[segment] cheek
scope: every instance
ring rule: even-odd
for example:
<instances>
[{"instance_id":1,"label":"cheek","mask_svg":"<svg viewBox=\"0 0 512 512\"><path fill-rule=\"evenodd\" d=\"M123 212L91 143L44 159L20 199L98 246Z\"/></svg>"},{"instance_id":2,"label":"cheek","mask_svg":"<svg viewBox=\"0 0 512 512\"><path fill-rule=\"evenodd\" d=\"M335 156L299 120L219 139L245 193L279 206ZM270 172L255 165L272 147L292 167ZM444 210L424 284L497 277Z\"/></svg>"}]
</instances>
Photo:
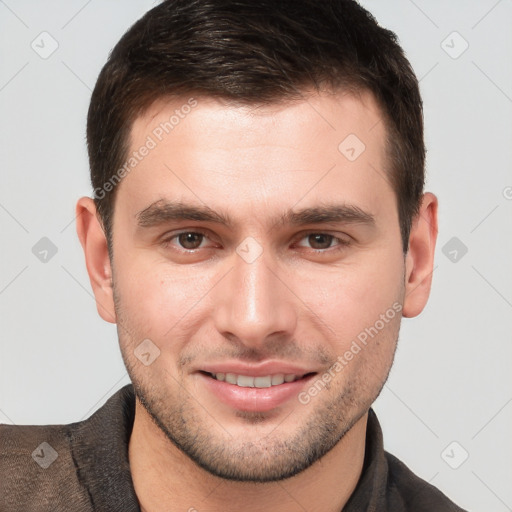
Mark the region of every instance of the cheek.
<instances>
[{"instance_id":1,"label":"cheek","mask_svg":"<svg viewBox=\"0 0 512 512\"><path fill-rule=\"evenodd\" d=\"M400 254L388 253L380 255L373 253L366 262L363 257L359 262L322 273L317 273L309 278L300 280L301 284L300 296L305 298L305 302L315 314L319 316L330 329L333 348L337 354L346 350L357 336L373 326L381 327L381 315L388 314L383 331L396 330L392 325L403 300L403 259Z\"/></svg>"},{"instance_id":2,"label":"cheek","mask_svg":"<svg viewBox=\"0 0 512 512\"><path fill-rule=\"evenodd\" d=\"M186 320L193 310L195 305L199 305L202 298L206 295L213 285L208 273L201 272L192 266L176 267L142 254L134 255L117 265L116 284L123 316L139 336L161 341L174 336L185 327Z\"/></svg>"}]
</instances>

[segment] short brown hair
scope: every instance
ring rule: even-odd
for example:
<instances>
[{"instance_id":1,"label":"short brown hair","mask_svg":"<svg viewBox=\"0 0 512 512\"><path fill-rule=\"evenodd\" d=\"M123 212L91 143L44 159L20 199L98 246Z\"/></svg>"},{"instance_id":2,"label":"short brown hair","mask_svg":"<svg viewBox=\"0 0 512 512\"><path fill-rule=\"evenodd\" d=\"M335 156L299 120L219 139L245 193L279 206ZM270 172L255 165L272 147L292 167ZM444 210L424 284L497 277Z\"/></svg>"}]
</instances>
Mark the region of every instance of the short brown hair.
<instances>
[{"instance_id":1,"label":"short brown hair","mask_svg":"<svg viewBox=\"0 0 512 512\"><path fill-rule=\"evenodd\" d=\"M389 181L395 190L404 254L407 250L412 219L418 213L424 185L424 168L425 156L422 103L417 79L393 32L380 27L372 15L352 0L166 0L148 12L127 31L112 51L98 78L91 100L87 122L87 140L92 183L96 205L107 237L110 254L112 247L112 220L116 187L103 187L123 164L128 154L131 128L135 119L160 98L189 95L214 97L243 104L263 104L299 98L305 89L371 91L381 108L386 126Z\"/></svg>"}]
</instances>

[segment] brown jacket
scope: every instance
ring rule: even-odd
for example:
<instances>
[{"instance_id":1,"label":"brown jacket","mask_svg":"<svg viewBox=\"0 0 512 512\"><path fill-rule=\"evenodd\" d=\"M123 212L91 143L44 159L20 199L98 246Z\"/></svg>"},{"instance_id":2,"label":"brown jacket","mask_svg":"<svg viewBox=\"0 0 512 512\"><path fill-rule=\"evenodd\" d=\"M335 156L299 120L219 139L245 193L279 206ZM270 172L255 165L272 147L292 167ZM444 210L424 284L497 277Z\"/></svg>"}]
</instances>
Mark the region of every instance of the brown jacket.
<instances>
[{"instance_id":1,"label":"brown jacket","mask_svg":"<svg viewBox=\"0 0 512 512\"><path fill-rule=\"evenodd\" d=\"M128 457L128 443L134 419L135 401L133 386L127 385L111 397L104 406L86 420L66 425L34 426L22 426L0 425L0 512L62 512L141 512L132 482ZM359 484L342 512L464 512L438 490L416 476L398 459L384 451L381 429L374 411L370 409L367 432L365 463Z\"/></svg>"}]
</instances>

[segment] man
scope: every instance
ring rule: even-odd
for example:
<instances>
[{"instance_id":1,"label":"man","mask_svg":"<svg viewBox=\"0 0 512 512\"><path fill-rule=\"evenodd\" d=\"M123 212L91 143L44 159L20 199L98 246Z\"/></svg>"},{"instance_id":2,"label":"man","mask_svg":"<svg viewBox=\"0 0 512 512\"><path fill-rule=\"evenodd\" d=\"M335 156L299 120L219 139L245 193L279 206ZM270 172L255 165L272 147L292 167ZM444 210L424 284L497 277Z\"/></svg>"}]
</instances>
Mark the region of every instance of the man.
<instances>
[{"instance_id":1,"label":"man","mask_svg":"<svg viewBox=\"0 0 512 512\"><path fill-rule=\"evenodd\" d=\"M94 198L82 197L77 204L77 229L100 316L117 326L122 355L133 384L122 389L87 421L62 426L2 427L2 510L229 511L455 511L462 510L383 449L382 433L371 406L385 383L393 361L402 316L414 317L423 310L429 295L437 230L437 199L423 190L425 153L421 101L416 78L391 32L383 29L357 3L346 0L261 0L168 0L147 13L120 39L98 79L89 108L87 134ZM53 453L52 463L42 470L29 455L39 444L42 458Z\"/></svg>"}]
</instances>

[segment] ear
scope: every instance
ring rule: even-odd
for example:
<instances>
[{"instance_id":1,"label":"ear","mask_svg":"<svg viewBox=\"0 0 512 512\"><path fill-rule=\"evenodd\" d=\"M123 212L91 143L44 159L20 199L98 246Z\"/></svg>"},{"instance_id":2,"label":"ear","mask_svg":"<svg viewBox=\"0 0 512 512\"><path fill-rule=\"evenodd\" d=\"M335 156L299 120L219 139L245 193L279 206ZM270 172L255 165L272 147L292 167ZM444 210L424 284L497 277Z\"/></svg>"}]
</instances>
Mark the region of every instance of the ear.
<instances>
[{"instance_id":1,"label":"ear","mask_svg":"<svg viewBox=\"0 0 512 512\"><path fill-rule=\"evenodd\" d=\"M83 197L78 200L76 207L77 233L84 252L87 269L95 297L98 313L106 322L116 323L116 319L113 296L112 271L108 251L107 241L100 218L93 200L89 197Z\"/></svg>"},{"instance_id":2,"label":"ear","mask_svg":"<svg viewBox=\"0 0 512 512\"><path fill-rule=\"evenodd\" d=\"M419 213L413 220L409 240L409 248L406 256L405 287L405 296L403 310L403 317L414 317L421 313L427 302L430 293L432 278L435 246L438 232L438 222L437 218L438 202L436 196L431 193L424 193Z\"/></svg>"}]
</instances>

